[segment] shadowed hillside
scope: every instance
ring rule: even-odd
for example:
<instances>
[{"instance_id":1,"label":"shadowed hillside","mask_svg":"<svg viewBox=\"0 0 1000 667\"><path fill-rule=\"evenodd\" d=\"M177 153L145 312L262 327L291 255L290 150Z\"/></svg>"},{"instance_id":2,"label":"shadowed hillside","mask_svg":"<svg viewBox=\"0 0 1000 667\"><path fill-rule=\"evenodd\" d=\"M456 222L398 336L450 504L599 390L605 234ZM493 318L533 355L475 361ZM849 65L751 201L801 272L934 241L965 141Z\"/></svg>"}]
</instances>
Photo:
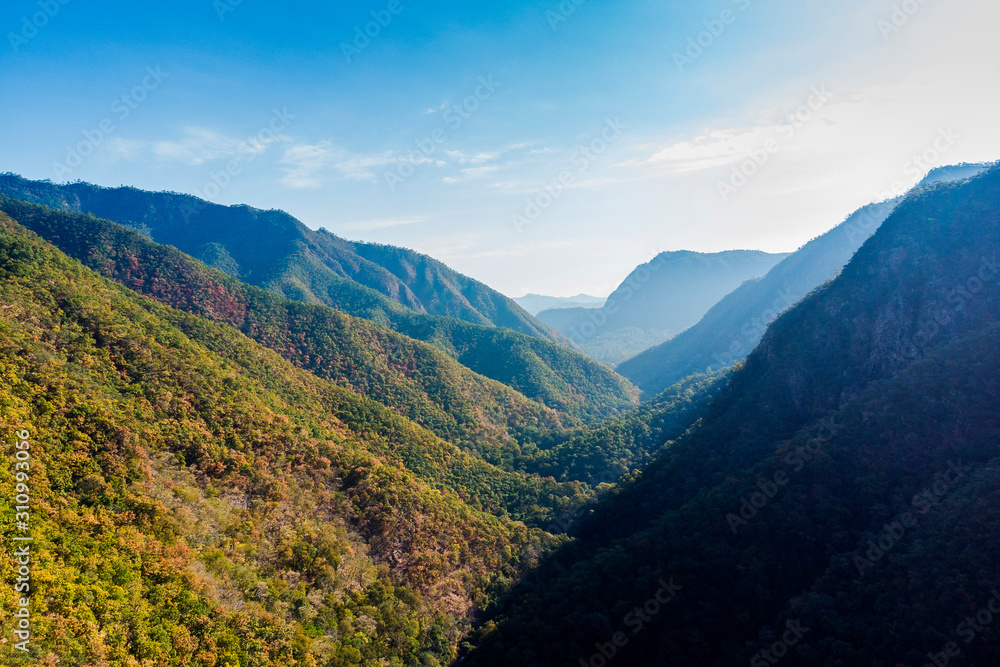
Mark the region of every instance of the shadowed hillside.
<instances>
[{"instance_id":1,"label":"shadowed hillside","mask_svg":"<svg viewBox=\"0 0 1000 667\"><path fill-rule=\"evenodd\" d=\"M463 664L577 665L603 655L629 665L766 663L780 650L783 664L827 666L921 664L952 641L967 664L992 664L1000 654L995 633L962 630L963 617L982 609L999 583L996 513L990 504L1000 457L1000 200L1000 168L970 180L919 189L903 200L836 279L778 318L700 423L578 527L578 538L525 580L495 613Z\"/></svg>"}]
</instances>

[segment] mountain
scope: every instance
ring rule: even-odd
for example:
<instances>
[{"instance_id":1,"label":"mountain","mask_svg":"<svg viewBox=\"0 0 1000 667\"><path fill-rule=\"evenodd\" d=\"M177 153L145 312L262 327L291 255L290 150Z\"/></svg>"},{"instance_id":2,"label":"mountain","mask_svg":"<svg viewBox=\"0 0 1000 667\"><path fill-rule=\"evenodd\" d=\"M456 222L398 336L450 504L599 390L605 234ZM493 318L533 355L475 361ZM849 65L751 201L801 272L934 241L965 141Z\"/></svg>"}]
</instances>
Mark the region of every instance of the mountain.
<instances>
[{"instance_id":1,"label":"mountain","mask_svg":"<svg viewBox=\"0 0 1000 667\"><path fill-rule=\"evenodd\" d=\"M492 613L469 644L464 665L528 665L630 664L766 665L907 665L956 663L986 665L1000 659L1000 642L983 613L1000 588L1000 515L996 504L1000 490L1000 166L973 178L916 189L902 201L836 277L776 319L695 428L677 440L632 483L619 489L578 525L574 539L529 575Z\"/></svg>"},{"instance_id":2,"label":"mountain","mask_svg":"<svg viewBox=\"0 0 1000 667\"><path fill-rule=\"evenodd\" d=\"M350 317L325 306L299 303L240 282L168 246L159 246L141 235L109 221L0 198L0 209L74 258L131 289L166 304L233 327L302 368L382 403L454 444L480 452L495 463L508 459L517 448L514 438L523 431L561 428L572 424L576 420L530 400L506 386L476 374L435 348L361 319Z\"/></svg>"},{"instance_id":3,"label":"mountain","mask_svg":"<svg viewBox=\"0 0 1000 667\"><path fill-rule=\"evenodd\" d=\"M581 294L574 297L553 297L534 294L527 295L512 299L534 317L544 310L567 308L600 308L608 299L597 297Z\"/></svg>"},{"instance_id":4,"label":"mountain","mask_svg":"<svg viewBox=\"0 0 1000 667\"><path fill-rule=\"evenodd\" d=\"M661 253L649 262L636 268L611 295L601 309L570 308L544 311L538 314L538 319L564 334L594 359L611 364L616 364L683 331L697 322L717 301L747 280L763 275L788 255L749 251L730 251L712 254L680 251Z\"/></svg>"},{"instance_id":5,"label":"mountain","mask_svg":"<svg viewBox=\"0 0 1000 667\"><path fill-rule=\"evenodd\" d=\"M0 205L110 277L99 276L2 212L0 219L0 426L31 441L33 506L39 506L33 556L46 565L32 599L34 652L81 664L141 655L149 665L173 665L185 654L204 664L446 664L477 614L563 540L535 527L561 533L581 515L581 480L596 486L633 471L693 423L724 384L724 376L691 378L629 416L567 431L554 413L464 368L439 350L326 307L293 302L235 279L110 221L2 198ZM532 475L492 466L476 451L462 451L404 416L405 409L446 435L463 434L471 450L509 423L553 435L553 446L525 452L517 462L539 471ZM489 412L486 424L463 424L454 403ZM12 470L2 470L0 482L15 484ZM8 541L15 533L10 523L0 530ZM558 472L569 484L540 476Z\"/></svg>"},{"instance_id":6,"label":"mountain","mask_svg":"<svg viewBox=\"0 0 1000 667\"><path fill-rule=\"evenodd\" d=\"M389 327L407 337L430 343L476 373L499 382L548 407L564 413L572 420L601 418L616 415L637 405L639 393L628 381L607 368L562 345L501 327L477 325L453 318L423 314L401 306L365 288L349 287L338 309ZM192 301L183 290L171 294L170 283L185 279L192 271L183 267L186 261L153 249L139 232L127 236L94 218L78 214L63 218L49 218L31 212L15 200L6 199L2 207L25 218L25 224L38 224L37 231L51 240L60 239L62 224L77 231L66 234L64 250L101 270L119 279L115 272L127 272L132 286L160 290L155 296L183 308L180 298ZM326 339L331 335L316 318L309 326L300 322L295 349L315 366L324 365L324 350L305 350L317 338ZM235 307L226 291L232 288L209 287L187 287L189 294L205 289L207 294L218 294L223 303L206 305L220 312ZM484 421L471 413L485 414L491 411L488 403L460 405L449 401L449 406L466 415L460 419ZM494 411L487 421L509 421L510 416L538 412L533 408L526 411ZM253 297L266 312L254 315L265 320L273 316L274 307L256 292ZM337 318L315 309L306 310L320 319L333 317L329 326L337 327ZM414 408L408 396L401 402L389 402L405 412ZM329 369L356 383L359 376L344 369ZM168 276L158 262L167 262L179 272L176 276ZM117 256L116 243L131 249L131 254ZM512 418L527 425L534 417ZM440 382L432 372L426 381ZM127 266L114 265L119 260L127 262ZM326 359L334 358L327 349ZM219 283L216 275L210 282Z\"/></svg>"},{"instance_id":7,"label":"mountain","mask_svg":"<svg viewBox=\"0 0 1000 667\"><path fill-rule=\"evenodd\" d=\"M232 326L251 338L271 348L300 367L378 400L451 442L474 451L498 465L522 467L520 445L537 432L579 424L582 418L608 410L613 414L635 396L620 379L590 360L554 344L510 333L518 347L507 352L508 373L493 373L531 393L532 400L508 387L473 372L439 350L362 319L350 317L325 306L297 303L233 279L170 247L158 245L138 233L111 222L0 197L0 208L36 233L94 269L136 291L183 310ZM474 367L477 342L472 339L461 356ZM497 340L493 329L486 329L486 341ZM461 327L477 331L483 328L458 323ZM538 353L551 355L545 362ZM458 321L440 318L445 324Z\"/></svg>"},{"instance_id":8,"label":"mountain","mask_svg":"<svg viewBox=\"0 0 1000 667\"><path fill-rule=\"evenodd\" d=\"M575 494L571 487L498 469L463 452L374 401L314 376L230 328L168 307L97 275L0 213L0 424L26 466L0 468L0 481L9 489L22 482L30 495L29 526L18 529L9 521L0 528L5 543L30 533L31 651L6 657L5 664L139 664L325 665L449 663L471 616L557 540L506 515L542 520L545 510ZM16 609L11 587L0 598L5 609ZM4 577L17 575L10 558L0 566Z\"/></svg>"},{"instance_id":9,"label":"mountain","mask_svg":"<svg viewBox=\"0 0 1000 667\"><path fill-rule=\"evenodd\" d=\"M756 347L770 322L814 289L836 276L861 245L893 211L900 199L896 198L861 208L832 230L811 241L775 266L765 277L746 282L714 305L697 324L677 336L618 365L615 369L641 388L647 396L654 395L690 374L712 369L724 368L742 359ZM922 188L937 183L956 181L981 173L987 164L963 164L934 169L915 187Z\"/></svg>"},{"instance_id":10,"label":"mountain","mask_svg":"<svg viewBox=\"0 0 1000 667\"><path fill-rule=\"evenodd\" d=\"M713 305L699 322L670 340L653 347L618 365L616 370L627 377L647 394L656 394L683 377L709 368L718 369L729 366L744 358L759 342L768 324L815 288L836 275L871 232L875 230L895 208L897 199L867 206L854 213L834 229L811 241L771 269L766 276L747 281Z\"/></svg>"},{"instance_id":11,"label":"mountain","mask_svg":"<svg viewBox=\"0 0 1000 667\"><path fill-rule=\"evenodd\" d=\"M452 317L479 325L507 328L531 336L567 344L566 339L535 320L509 298L425 255L393 246L351 242L323 230L313 231L289 214L276 210L263 211L246 206L220 206L191 196L166 192L148 192L128 187L104 188L81 182L57 185L47 181L30 181L9 173L0 175L0 194L62 210L90 213L139 230L161 244L171 245L241 280L300 301L330 305L359 316L385 322L401 305L416 312Z\"/></svg>"}]
</instances>

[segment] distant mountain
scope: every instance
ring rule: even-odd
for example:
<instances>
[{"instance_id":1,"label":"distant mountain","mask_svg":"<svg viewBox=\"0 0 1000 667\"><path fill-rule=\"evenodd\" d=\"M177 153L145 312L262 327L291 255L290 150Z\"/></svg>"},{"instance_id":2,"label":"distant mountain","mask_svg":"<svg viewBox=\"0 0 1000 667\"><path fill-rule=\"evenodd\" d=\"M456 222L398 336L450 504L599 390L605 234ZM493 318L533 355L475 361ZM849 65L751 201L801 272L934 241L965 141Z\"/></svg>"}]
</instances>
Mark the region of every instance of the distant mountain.
<instances>
[{"instance_id":1,"label":"distant mountain","mask_svg":"<svg viewBox=\"0 0 1000 667\"><path fill-rule=\"evenodd\" d=\"M995 163L962 163L958 164L941 166L931 170L920 182L916 187L922 187L936 183L942 183L953 182L974 177L980 174Z\"/></svg>"},{"instance_id":2,"label":"distant mountain","mask_svg":"<svg viewBox=\"0 0 1000 667\"><path fill-rule=\"evenodd\" d=\"M574 297L552 297L534 294L527 295L512 299L533 316L537 316L540 312L550 309L573 308L600 308L608 299L581 294Z\"/></svg>"},{"instance_id":3,"label":"distant mountain","mask_svg":"<svg viewBox=\"0 0 1000 667\"><path fill-rule=\"evenodd\" d=\"M670 664L722 666L780 664L789 666L946 664L997 665L1000 641L988 624L1000 584L1000 214L1000 166L969 179L917 188L902 200L835 279L818 288L777 319L698 424L669 447L631 484L618 490L578 525L576 539L530 574L481 626L462 664L477 667L509 664L512 655L524 666L591 664L591 657L639 667Z\"/></svg>"},{"instance_id":4,"label":"distant mountain","mask_svg":"<svg viewBox=\"0 0 1000 667\"><path fill-rule=\"evenodd\" d=\"M832 230L811 241L778 264L765 276L743 284L712 307L696 325L673 338L618 365L616 370L630 379L648 396L653 396L688 375L708 369L720 369L740 361L756 347L769 323L811 291L836 275L862 244L894 210L900 198L862 207ZM934 169L916 187L921 188L935 183L957 181L980 173L988 166L965 164Z\"/></svg>"},{"instance_id":5,"label":"distant mountain","mask_svg":"<svg viewBox=\"0 0 1000 667\"><path fill-rule=\"evenodd\" d=\"M594 359L611 364L618 363L681 332L696 323L717 301L747 280L764 275L787 255L741 250L711 254L683 251L661 253L649 262L636 268L609 297L601 309L572 308L541 311L536 318L568 337Z\"/></svg>"},{"instance_id":6,"label":"distant mountain","mask_svg":"<svg viewBox=\"0 0 1000 667\"><path fill-rule=\"evenodd\" d=\"M300 301L330 305L359 316L380 320L398 304L422 313L451 317L479 325L505 327L524 334L566 344L566 338L539 323L509 298L427 256L399 247L347 241L324 230L313 231L289 214L276 210L263 211L246 206L220 206L191 196L165 192L149 192L127 187L104 188L81 182L59 185L46 181L31 181L9 173L0 175L0 194L58 209L92 214L139 230L160 243L172 245L218 269L247 282Z\"/></svg>"}]
</instances>

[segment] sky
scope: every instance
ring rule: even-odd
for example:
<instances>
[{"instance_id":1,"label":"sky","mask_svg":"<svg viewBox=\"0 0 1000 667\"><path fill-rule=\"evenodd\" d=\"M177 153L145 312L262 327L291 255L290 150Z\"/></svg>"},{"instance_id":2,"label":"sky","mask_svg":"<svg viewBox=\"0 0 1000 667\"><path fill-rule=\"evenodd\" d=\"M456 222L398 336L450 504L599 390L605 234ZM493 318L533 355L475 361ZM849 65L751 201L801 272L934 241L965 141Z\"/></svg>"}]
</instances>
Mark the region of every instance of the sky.
<instances>
[{"instance_id":1,"label":"sky","mask_svg":"<svg viewBox=\"0 0 1000 667\"><path fill-rule=\"evenodd\" d=\"M858 207L905 191L935 165L1000 160L1000 123L996 122L1000 52L994 33L1000 14L996 0L840 0L837 4L791 0L611 0L436 2L429 0L383 0L340 3L250 0L180 0L150 3L72 0L5 0L0 9L0 87L0 169L33 178L191 193L218 203L284 209L309 225L347 238L403 246L424 252L512 297L528 293L607 296L635 266L666 250L790 252L836 225Z\"/></svg>"}]
</instances>

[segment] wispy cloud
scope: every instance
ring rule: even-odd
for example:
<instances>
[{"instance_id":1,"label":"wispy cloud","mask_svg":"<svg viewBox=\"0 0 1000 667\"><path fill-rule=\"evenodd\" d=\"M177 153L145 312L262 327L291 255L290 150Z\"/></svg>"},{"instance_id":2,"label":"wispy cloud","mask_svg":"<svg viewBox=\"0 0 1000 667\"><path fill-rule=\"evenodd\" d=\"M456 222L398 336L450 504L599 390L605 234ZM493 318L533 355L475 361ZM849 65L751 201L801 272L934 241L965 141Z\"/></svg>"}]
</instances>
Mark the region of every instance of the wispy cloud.
<instances>
[{"instance_id":1,"label":"wispy cloud","mask_svg":"<svg viewBox=\"0 0 1000 667\"><path fill-rule=\"evenodd\" d=\"M497 172L504 168L504 165L489 165L487 166L464 168L459 171L457 176L447 176L442 179L445 184L454 184L480 178Z\"/></svg>"},{"instance_id":2,"label":"wispy cloud","mask_svg":"<svg viewBox=\"0 0 1000 667\"><path fill-rule=\"evenodd\" d=\"M397 160L391 152L369 155L354 154L335 146L329 141L323 141L315 144L297 144L286 149L279 163L284 165L284 176L279 180L282 184L294 188L310 188L321 187L328 179L359 181L376 181L378 177L373 169L393 163Z\"/></svg>"},{"instance_id":3,"label":"wispy cloud","mask_svg":"<svg viewBox=\"0 0 1000 667\"><path fill-rule=\"evenodd\" d=\"M390 150L371 154L353 153L327 140L312 144L303 143L288 147L279 161L284 170L284 176L280 180L286 186L296 188L315 188L334 180L364 181L375 182L380 178L379 168L397 164L402 159L414 166L433 164L440 168L457 170L443 178L443 182L450 184L471 180L503 169L506 165L488 164L501 158L510 148L494 151L475 151L447 150L434 157L399 153Z\"/></svg>"},{"instance_id":4,"label":"wispy cloud","mask_svg":"<svg viewBox=\"0 0 1000 667\"><path fill-rule=\"evenodd\" d=\"M661 166L674 173L683 173L714 168L736 163L746 158L747 153L758 148L768 140L777 137L779 129L776 125L745 128L735 128L718 130L686 140L668 144L646 158L637 158L621 163L624 166L653 165Z\"/></svg>"},{"instance_id":5,"label":"wispy cloud","mask_svg":"<svg viewBox=\"0 0 1000 667\"><path fill-rule=\"evenodd\" d=\"M480 164L498 159L506 151L496 152L479 152L470 154L465 152L454 150L445 151L445 154L459 164Z\"/></svg>"},{"instance_id":6,"label":"wispy cloud","mask_svg":"<svg viewBox=\"0 0 1000 667\"><path fill-rule=\"evenodd\" d=\"M266 152L271 144L290 142L290 138L284 135L272 133L264 138L260 136L244 139L228 136L207 128L195 126L186 126L181 129L182 137L174 140L131 140L117 137L110 141L107 148L118 158L132 161L150 158L162 163L172 162L186 165L195 166L222 159L255 157Z\"/></svg>"}]
</instances>

